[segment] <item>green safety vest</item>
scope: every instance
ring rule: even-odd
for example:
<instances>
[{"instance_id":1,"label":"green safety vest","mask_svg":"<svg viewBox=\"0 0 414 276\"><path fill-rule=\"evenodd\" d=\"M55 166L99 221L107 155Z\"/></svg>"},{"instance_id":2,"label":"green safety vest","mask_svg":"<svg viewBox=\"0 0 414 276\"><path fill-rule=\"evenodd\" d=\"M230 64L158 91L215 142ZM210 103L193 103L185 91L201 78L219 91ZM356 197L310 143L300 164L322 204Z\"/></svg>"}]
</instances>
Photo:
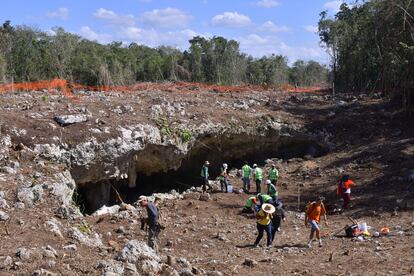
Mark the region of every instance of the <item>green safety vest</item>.
<instances>
[{"instance_id":1,"label":"green safety vest","mask_svg":"<svg viewBox=\"0 0 414 276\"><path fill-rule=\"evenodd\" d=\"M218 178L219 180L224 181L225 177L226 173L227 175L227 170L223 168L221 168L221 173L219 177Z\"/></svg>"},{"instance_id":2,"label":"green safety vest","mask_svg":"<svg viewBox=\"0 0 414 276\"><path fill-rule=\"evenodd\" d=\"M242 167L243 175L242 174L243 178L249 178L251 174L251 170L252 170L250 166L249 165L245 165Z\"/></svg>"},{"instance_id":3,"label":"green safety vest","mask_svg":"<svg viewBox=\"0 0 414 276\"><path fill-rule=\"evenodd\" d=\"M269 202L270 199L271 201L272 197L269 195L265 194L261 194L262 200L263 198L263 203L265 203Z\"/></svg>"},{"instance_id":4,"label":"green safety vest","mask_svg":"<svg viewBox=\"0 0 414 276\"><path fill-rule=\"evenodd\" d=\"M278 177L278 171L275 167L274 169L270 169L269 174L269 179L272 180L276 180Z\"/></svg>"},{"instance_id":5,"label":"green safety vest","mask_svg":"<svg viewBox=\"0 0 414 276\"><path fill-rule=\"evenodd\" d=\"M256 168L255 175L255 180L262 180L263 178L263 173L262 169L258 168Z\"/></svg>"},{"instance_id":6,"label":"green safety vest","mask_svg":"<svg viewBox=\"0 0 414 276\"><path fill-rule=\"evenodd\" d=\"M205 165L204 164L201 170L201 176L204 178L209 176L208 171L208 167Z\"/></svg>"},{"instance_id":7,"label":"green safety vest","mask_svg":"<svg viewBox=\"0 0 414 276\"><path fill-rule=\"evenodd\" d=\"M251 208L253 205L253 199L256 197L254 196L251 197L250 196L246 202L245 207L247 208Z\"/></svg>"}]
</instances>

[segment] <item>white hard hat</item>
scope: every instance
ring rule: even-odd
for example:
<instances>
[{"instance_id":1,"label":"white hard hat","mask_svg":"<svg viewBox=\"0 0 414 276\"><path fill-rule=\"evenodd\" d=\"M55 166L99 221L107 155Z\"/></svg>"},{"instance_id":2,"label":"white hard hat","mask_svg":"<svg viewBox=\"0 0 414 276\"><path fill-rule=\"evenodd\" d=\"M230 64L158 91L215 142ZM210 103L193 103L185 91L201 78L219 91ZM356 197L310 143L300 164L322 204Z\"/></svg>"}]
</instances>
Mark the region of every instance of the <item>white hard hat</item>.
<instances>
[{"instance_id":1,"label":"white hard hat","mask_svg":"<svg viewBox=\"0 0 414 276\"><path fill-rule=\"evenodd\" d=\"M253 164L253 167L257 167L257 164Z\"/></svg>"},{"instance_id":2,"label":"white hard hat","mask_svg":"<svg viewBox=\"0 0 414 276\"><path fill-rule=\"evenodd\" d=\"M223 163L223 167L226 168L229 166L225 163Z\"/></svg>"},{"instance_id":3,"label":"white hard hat","mask_svg":"<svg viewBox=\"0 0 414 276\"><path fill-rule=\"evenodd\" d=\"M266 182L266 186L267 185L271 184L271 181L270 180L266 180L265 184Z\"/></svg>"}]
</instances>

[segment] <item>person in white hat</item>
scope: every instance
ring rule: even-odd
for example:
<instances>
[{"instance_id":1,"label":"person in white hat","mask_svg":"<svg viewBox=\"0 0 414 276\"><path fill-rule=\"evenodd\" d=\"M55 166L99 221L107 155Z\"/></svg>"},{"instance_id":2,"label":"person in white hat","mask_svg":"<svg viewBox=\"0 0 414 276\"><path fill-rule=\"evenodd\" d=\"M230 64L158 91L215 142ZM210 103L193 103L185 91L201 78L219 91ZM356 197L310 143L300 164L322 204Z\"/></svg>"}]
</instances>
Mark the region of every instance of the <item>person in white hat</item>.
<instances>
[{"instance_id":1,"label":"person in white hat","mask_svg":"<svg viewBox=\"0 0 414 276\"><path fill-rule=\"evenodd\" d=\"M206 192L207 190L207 185L211 190L212 188L212 187L209 183L209 165L210 165L209 161L205 161L204 165L202 166L201 173L202 186L203 192Z\"/></svg>"},{"instance_id":2,"label":"person in white hat","mask_svg":"<svg viewBox=\"0 0 414 276\"><path fill-rule=\"evenodd\" d=\"M263 178L263 170L256 165L258 164L254 164L253 167L253 177L256 184L256 193L260 193L261 191L261 185Z\"/></svg>"},{"instance_id":3,"label":"person in white hat","mask_svg":"<svg viewBox=\"0 0 414 276\"><path fill-rule=\"evenodd\" d=\"M148 216L148 217L141 220L141 228L143 231L146 223L148 226L148 245L152 248L157 252L158 252L157 238L159 234L160 230L160 226L158 222L158 210L154 203L153 202L149 202L147 197L142 195L141 197L140 195L138 202L141 207L146 208Z\"/></svg>"},{"instance_id":4,"label":"person in white hat","mask_svg":"<svg viewBox=\"0 0 414 276\"><path fill-rule=\"evenodd\" d=\"M256 216L257 218L257 223L258 235L253 246L258 247L261 240L264 234L264 231L266 231L267 239L267 247L271 247L272 241L272 234L271 229L272 225L271 222L272 214L275 212L275 208L272 204L264 203L261 208L258 212Z\"/></svg>"},{"instance_id":5,"label":"person in white hat","mask_svg":"<svg viewBox=\"0 0 414 276\"><path fill-rule=\"evenodd\" d=\"M221 168L221 172L219 177L218 177L220 181L221 187L221 192L228 192L227 187L228 189L228 175L227 171L228 165L225 163L224 163Z\"/></svg>"},{"instance_id":6,"label":"person in white hat","mask_svg":"<svg viewBox=\"0 0 414 276\"><path fill-rule=\"evenodd\" d=\"M272 197L273 202L276 202L278 198L278 193L277 189L275 185L271 183L271 179L270 181L269 179L265 181L265 183L267 188L266 190L268 195Z\"/></svg>"}]
</instances>

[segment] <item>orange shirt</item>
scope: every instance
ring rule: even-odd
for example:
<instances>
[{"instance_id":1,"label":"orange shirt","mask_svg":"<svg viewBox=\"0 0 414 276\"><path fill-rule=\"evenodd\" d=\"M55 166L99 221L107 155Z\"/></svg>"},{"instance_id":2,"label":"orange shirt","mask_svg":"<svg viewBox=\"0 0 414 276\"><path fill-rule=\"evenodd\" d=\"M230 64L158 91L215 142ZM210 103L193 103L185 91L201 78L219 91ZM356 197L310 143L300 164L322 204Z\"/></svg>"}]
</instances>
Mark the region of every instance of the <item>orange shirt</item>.
<instances>
[{"instance_id":1,"label":"orange shirt","mask_svg":"<svg viewBox=\"0 0 414 276\"><path fill-rule=\"evenodd\" d=\"M320 220L320 216L326 214L326 210L323 203L320 205L318 206L315 201L310 207L310 209L307 213L308 219L310 220L314 220L318 222L319 224Z\"/></svg>"}]
</instances>

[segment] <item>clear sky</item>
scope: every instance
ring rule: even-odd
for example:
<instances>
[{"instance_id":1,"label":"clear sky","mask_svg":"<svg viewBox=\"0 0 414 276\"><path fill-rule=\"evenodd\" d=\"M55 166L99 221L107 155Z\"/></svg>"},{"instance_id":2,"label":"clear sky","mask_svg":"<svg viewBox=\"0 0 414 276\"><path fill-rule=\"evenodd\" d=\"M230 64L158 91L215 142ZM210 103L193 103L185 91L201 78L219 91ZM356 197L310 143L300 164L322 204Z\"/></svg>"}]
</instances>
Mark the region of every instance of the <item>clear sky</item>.
<instances>
[{"instance_id":1,"label":"clear sky","mask_svg":"<svg viewBox=\"0 0 414 276\"><path fill-rule=\"evenodd\" d=\"M168 45L184 49L188 49L188 40L197 34L208 37L221 36L238 40L242 51L255 57L259 57L273 53L287 56L290 62L300 59L312 59L328 64L328 58L323 49L319 48L319 38L316 32L316 28L320 12L326 9L332 15L336 12L343 1L320 0L138 0L14 0L12 1L3 1L0 10L0 23L10 19L13 25L26 25L33 26L45 31L51 31L54 26L62 27L67 31L78 34L86 38L104 43L112 41L121 41L127 43L134 42L151 46Z\"/></svg>"}]
</instances>

